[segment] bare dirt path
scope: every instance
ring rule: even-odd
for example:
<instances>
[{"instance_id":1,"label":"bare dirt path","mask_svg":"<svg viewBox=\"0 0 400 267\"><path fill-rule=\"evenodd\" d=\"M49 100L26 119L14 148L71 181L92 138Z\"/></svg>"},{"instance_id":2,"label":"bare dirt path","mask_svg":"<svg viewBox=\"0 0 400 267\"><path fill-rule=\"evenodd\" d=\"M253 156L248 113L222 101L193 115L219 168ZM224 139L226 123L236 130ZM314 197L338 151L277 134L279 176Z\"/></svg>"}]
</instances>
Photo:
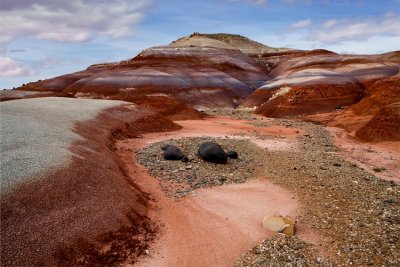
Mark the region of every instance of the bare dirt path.
<instances>
[{"instance_id":1,"label":"bare dirt path","mask_svg":"<svg viewBox=\"0 0 400 267\"><path fill-rule=\"evenodd\" d=\"M251 248L264 239L274 234L261 228L262 217L266 214L286 214L295 217L298 205L289 192L264 180L255 180L244 184L232 184L210 189L202 189L178 202L167 201L163 202L162 209L152 214L165 223L165 228L155 247L150 249L150 257L146 258L139 266L232 266L241 253Z\"/></svg>"}]
</instances>

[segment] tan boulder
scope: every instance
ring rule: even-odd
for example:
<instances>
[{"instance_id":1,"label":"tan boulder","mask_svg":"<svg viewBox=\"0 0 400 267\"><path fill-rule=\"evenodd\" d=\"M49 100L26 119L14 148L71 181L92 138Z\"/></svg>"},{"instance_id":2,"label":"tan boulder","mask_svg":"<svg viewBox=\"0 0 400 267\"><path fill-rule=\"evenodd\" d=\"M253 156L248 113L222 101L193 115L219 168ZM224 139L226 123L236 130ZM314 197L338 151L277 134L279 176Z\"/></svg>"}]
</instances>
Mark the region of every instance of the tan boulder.
<instances>
[{"instance_id":1,"label":"tan boulder","mask_svg":"<svg viewBox=\"0 0 400 267\"><path fill-rule=\"evenodd\" d=\"M289 217L276 216L272 215L266 215L263 219L263 228L266 229L276 232L283 233L289 236L293 236L295 232L295 221Z\"/></svg>"}]
</instances>

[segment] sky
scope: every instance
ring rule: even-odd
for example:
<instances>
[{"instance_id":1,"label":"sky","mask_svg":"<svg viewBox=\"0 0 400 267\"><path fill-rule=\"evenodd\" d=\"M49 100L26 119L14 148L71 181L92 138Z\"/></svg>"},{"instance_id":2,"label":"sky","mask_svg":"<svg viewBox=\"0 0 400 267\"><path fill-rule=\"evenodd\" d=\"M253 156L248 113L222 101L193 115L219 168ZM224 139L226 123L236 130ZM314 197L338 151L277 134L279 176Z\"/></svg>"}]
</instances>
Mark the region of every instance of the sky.
<instances>
[{"instance_id":1,"label":"sky","mask_svg":"<svg viewBox=\"0 0 400 267\"><path fill-rule=\"evenodd\" d=\"M41 80L85 69L92 64L130 59L148 47L163 45L194 32L209 33L230 33L239 34L273 47L287 47L301 49L314 49L321 48L340 53L367 54L383 53L400 49L400 0L68 0L0 0L0 89L8 89L19 86L27 82Z\"/></svg>"}]
</instances>

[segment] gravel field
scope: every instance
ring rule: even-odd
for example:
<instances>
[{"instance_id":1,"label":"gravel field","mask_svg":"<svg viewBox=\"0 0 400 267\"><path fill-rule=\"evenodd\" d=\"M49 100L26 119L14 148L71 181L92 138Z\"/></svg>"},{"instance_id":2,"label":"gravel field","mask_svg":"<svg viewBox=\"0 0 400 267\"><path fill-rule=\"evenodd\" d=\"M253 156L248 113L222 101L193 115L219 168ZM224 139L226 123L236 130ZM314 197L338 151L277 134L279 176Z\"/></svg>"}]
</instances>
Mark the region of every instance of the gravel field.
<instances>
[{"instance_id":1,"label":"gravel field","mask_svg":"<svg viewBox=\"0 0 400 267\"><path fill-rule=\"evenodd\" d=\"M281 119L262 120L246 113L235 112L235 117L249 120L252 125L260 126L283 125L287 127L303 128L306 132L298 138L300 146L299 151L275 151L258 148L246 141L224 139L218 140L225 149L237 149L241 160L230 160L226 167L203 162L196 157L198 144L205 139L187 139L173 140L152 145L139 152L140 162L148 167L150 174L160 178L165 189L174 197L181 197L200 187L208 187L230 182L243 182L256 175L266 176L273 182L295 193L302 203L301 215L296 219L298 223L309 226L322 238L319 244L306 243L295 237L284 237L279 235L267 240L241 256L235 266L367 266L400 266L400 187L393 182L382 180L367 172L353 163L349 163L337 156L338 148L334 146L329 133L322 127L308 123ZM167 143L178 145L193 160L188 163L164 161L162 157L161 146ZM172 181L180 187L169 187Z\"/></svg>"},{"instance_id":2,"label":"gravel field","mask_svg":"<svg viewBox=\"0 0 400 267\"><path fill-rule=\"evenodd\" d=\"M72 131L76 122L88 120L95 117L101 110L127 103L120 101L99 100L87 99L77 99L54 97L47 97L45 98L39 98L8 101L0 103L1 122L0 133L1 138L0 143L1 165L1 191L5 190L17 183L22 181L28 177L34 177L55 169L66 167L72 154L68 149L69 145L73 142L78 140L82 140L82 137Z\"/></svg>"}]
</instances>

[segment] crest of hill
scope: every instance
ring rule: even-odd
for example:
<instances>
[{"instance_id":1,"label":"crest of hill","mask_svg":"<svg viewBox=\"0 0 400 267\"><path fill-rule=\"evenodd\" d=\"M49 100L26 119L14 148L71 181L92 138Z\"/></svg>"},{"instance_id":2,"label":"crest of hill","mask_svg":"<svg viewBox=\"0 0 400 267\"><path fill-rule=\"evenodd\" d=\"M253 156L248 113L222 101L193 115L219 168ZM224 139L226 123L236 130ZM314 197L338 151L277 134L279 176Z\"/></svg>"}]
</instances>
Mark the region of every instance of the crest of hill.
<instances>
[{"instance_id":1,"label":"crest of hill","mask_svg":"<svg viewBox=\"0 0 400 267\"><path fill-rule=\"evenodd\" d=\"M198 33L196 32L188 36L178 39L169 45L173 47L188 46L204 46L220 48L240 50L242 52L249 55L269 53L274 53L290 51L293 49L285 48L278 48L270 47L240 35L234 34L220 33L210 34Z\"/></svg>"}]
</instances>

